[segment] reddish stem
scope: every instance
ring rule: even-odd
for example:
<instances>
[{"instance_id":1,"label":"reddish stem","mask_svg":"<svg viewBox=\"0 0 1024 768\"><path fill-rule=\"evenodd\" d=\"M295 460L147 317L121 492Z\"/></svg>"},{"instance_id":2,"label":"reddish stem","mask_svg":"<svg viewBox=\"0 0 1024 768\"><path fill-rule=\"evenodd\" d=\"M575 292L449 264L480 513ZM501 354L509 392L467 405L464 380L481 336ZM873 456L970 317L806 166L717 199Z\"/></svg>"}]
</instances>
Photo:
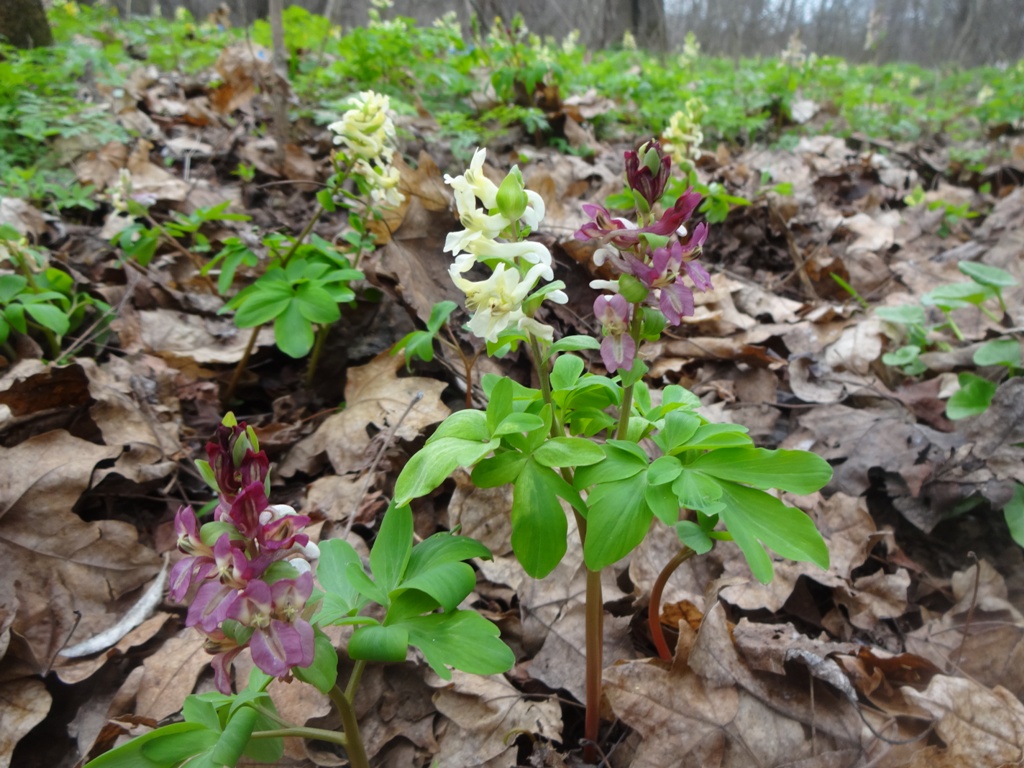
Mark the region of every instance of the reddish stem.
<instances>
[{"instance_id":1,"label":"reddish stem","mask_svg":"<svg viewBox=\"0 0 1024 768\"><path fill-rule=\"evenodd\" d=\"M671 661L673 655L665 639L660 619L660 604L665 585L676 569L684 562L697 553L693 550L684 546L666 565L659 574L652 588L650 597L648 621L652 637L660 658L667 661Z\"/></svg>"}]
</instances>

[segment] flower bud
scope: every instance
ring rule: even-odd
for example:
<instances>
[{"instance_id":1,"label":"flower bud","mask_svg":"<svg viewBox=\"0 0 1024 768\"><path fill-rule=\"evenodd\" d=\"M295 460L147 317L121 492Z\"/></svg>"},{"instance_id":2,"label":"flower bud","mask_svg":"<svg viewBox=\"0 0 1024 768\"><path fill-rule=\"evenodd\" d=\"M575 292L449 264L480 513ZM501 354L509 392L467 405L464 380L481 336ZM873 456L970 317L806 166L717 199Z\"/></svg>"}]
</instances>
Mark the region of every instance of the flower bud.
<instances>
[{"instance_id":1,"label":"flower bud","mask_svg":"<svg viewBox=\"0 0 1024 768\"><path fill-rule=\"evenodd\" d=\"M653 206L663 195L670 174L671 158L662 151L660 143L655 139L642 145L637 151L626 151L625 156L627 182L630 188L636 192L647 202L648 206Z\"/></svg>"},{"instance_id":2,"label":"flower bud","mask_svg":"<svg viewBox=\"0 0 1024 768\"><path fill-rule=\"evenodd\" d=\"M496 206L500 214L511 221L518 221L525 213L528 203L528 198L525 192L523 178L517 166L514 166L499 186L496 198Z\"/></svg>"}]
</instances>

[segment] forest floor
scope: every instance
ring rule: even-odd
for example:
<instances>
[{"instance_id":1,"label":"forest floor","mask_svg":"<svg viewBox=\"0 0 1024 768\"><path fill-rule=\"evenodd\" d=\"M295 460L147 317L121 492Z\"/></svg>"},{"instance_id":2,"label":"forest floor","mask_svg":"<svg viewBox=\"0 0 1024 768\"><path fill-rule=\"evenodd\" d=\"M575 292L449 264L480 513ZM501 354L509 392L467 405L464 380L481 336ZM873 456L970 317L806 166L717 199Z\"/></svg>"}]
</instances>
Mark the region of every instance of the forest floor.
<instances>
[{"instance_id":1,"label":"forest floor","mask_svg":"<svg viewBox=\"0 0 1024 768\"><path fill-rule=\"evenodd\" d=\"M697 165L699 176L751 201L712 226L702 258L714 283L685 324L643 351L652 390L680 383L701 397L706 418L745 425L759 446L810 449L831 462L835 476L821 492L788 500L812 516L830 548L831 568L777 560L771 584L757 583L736 547L726 543L680 567L667 586L660 613L676 649L674 662L658 660L645 624L652 583L680 546L673 531L658 528L605 578L605 725L600 746L609 766L877 766L881 768L1019 764L1024 752L1024 560L1000 512L1024 478L1024 378L974 365L972 355L986 340L1020 340L1024 318L1024 140L1003 137L1011 159L981 171L958 170L934 140L908 144L817 134L791 148L706 149ZM108 334L90 338L62 363L46 363L37 340L21 336L0 374L0 557L0 765L67 768L108 748L121 735L176 718L185 695L213 688L202 636L183 625L184 609L167 601L111 648L77 659L59 653L117 622L176 553L173 517L178 505L209 500L193 464L228 407L254 427L273 464L273 499L311 515L320 539L344 536L365 553L402 466L446 415L466 404L463 360L441 345L433 362L407 365L389 349L407 333L424 325L435 302L462 298L449 279L443 239L459 225L443 175L464 169L423 118L400 119L404 205L375 228L378 248L362 258L358 300L331 331L314 380L305 383L308 360L286 357L265 330L229 405L221 401L250 334L218 311L224 303L185 249L163 246L144 268L110 245L110 205L72 222L9 196L0 200L0 219L46 249L78 285L115 308ZM492 549L494 561L480 562L472 606L499 625L519 661L507 676L438 678L415 654L404 664L370 665L355 703L375 766L576 766L582 729L584 618L582 562L572 552L546 580L527 578L510 552L507 489L477 490L459 473L436 493L414 503L417 535L460 527ZM126 166L158 221L227 200L254 222L218 222L201 230L213 244L261 230L299 233L315 209L314 191L328 169L329 133L309 124L296 125L283 171L270 162L274 142L210 112L199 121L179 84L159 76L136 84L147 114L121 114L154 125L149 139L91 149L74 166L81 180L105 190ZM559 334L594 334L589 253L571 234L586 220L580 205L621 191L623 154L635 141L589 141L588 158L534 146L515 131L490 143L489 170L497 181L514 162L548 207L536 237L550 248L570 299L546 317ZM1018 282L1003 291L1007 309L993 320L969 306L953 313L963 337L924 353L927 372L910 378L880 359L900 346L873 308L912 305L939 286L968 282L961 261L1006 269ZM335 728L329 700L307 685L273 683L278 710L293 722ZM963 371L977 371L1000 384L987 411L953 422L945 403ZM331 745L288 739L283 766L344 765ZM479 361L469 398L483 404L478 375L492 371L529 383L526 358ZM348 230L344 216L327 214L312 231L332 243ZM793 187L786 195L760 189L764 173ZM455 323L452 330L467 353L478 342ZM240 162L256 168L253 182L231 175ZM903 201L918 184L928 190L921 205ZM263 104L242 99L235 107L251 117Z\"/></svg>"}]
</instances>

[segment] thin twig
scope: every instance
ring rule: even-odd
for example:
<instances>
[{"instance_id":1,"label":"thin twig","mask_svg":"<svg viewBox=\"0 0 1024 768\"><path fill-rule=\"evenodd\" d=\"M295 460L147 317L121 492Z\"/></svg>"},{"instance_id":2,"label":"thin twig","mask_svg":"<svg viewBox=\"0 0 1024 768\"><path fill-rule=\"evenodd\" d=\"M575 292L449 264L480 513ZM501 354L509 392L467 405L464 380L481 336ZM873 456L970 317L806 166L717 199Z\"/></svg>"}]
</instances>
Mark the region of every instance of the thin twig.
<instances>
[{"instance_id":1,"label":"thin twig","mask_svg":"<svg viewBox=\"0 0 1024 768\"><path fill-rule=\"evenodd\" d=\"M354 520L381 458L394 439L399 428L413 408L424 396L423 391L417 391L400 417L390 429L383 443L377 452L367 472L366 478L360 493L356 496L356 500L345 527L342 538L347 538L352 529Z\"/></svg>"},{"instance_id":2,"label":"thin twig","mask_svg":"<svg viewBox=\"0 0 1024 768\"><path fill-rule=\"evenodd\" d=\"M954 658L951 662L951 670L959 669L963 651L967 639L977 603L980 581L980 564L976 555L974 552L969 552L967 556L974 561L976 571L971 602L963 628L963 637L958 647Z\"/></svg>"}]
</instances>

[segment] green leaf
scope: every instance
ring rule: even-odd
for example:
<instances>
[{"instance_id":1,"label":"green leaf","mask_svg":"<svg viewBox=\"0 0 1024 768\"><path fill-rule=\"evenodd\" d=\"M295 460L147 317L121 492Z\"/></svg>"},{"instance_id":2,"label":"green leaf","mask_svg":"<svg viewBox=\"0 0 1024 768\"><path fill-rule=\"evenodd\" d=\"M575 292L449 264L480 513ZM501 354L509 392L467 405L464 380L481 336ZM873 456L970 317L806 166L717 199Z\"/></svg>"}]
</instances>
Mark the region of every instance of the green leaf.
<instances>
[{"instance_id":1,"label":"green leaf","mask_svg":"<svg viewBox=\"0 0 1024 768\"><path fill-rule=\"evenodd\" d=\"M454 437L472 441L487 442L491 440L491 432L484 412L467 409L452 413L441 423L427 441L428 445L443 438Z\"/></svg>"},{"instance_id":2,"label":"green leaf","mask_svg":"<svg viewBox=\"0 0 1024 768\"><path fill-rule=\"evenodd\" d=\"M27 303L25 309L29 316L37 322L60 336L66 335L70 326L69 319L66 313L57 307L47 304Z\"/></svg>"},{"instance_id":3,"label":"green leaf","mask_svg":"<svg viewBox=\"0 0 1024 768\"><path fill-rule=\"evenodd\" d=\"M721 485L714 479L698 472L684 470L673 484L672 488L678 499L681 506L694 510L699 510L709 514L716 514L722 506L720 501L723 491Z\"/></svg>"},{"instance_id":4,"label":"green leaf","mask_svg":"<svg viewBox=\"0 0 1024 768\"><path fill-rule=\"evenodd\" d=\"M714 542L700 526L692 521L685 520L676 522L675 527L678 536L682 542L699 555L707 553L713 547Z\"/></svg>"},{"instance_id":5,"label":"green leaf","mask_svg":"<svg viewBox=\"0 0 1024 768\"><path fill-rule=\"evenodd\" d=\"M260 290L249 293L244 296L244 302L239 305L234 318L235 325L241 328L246 328L259 326L277 317L291 305L292 295L290 288L285 286L286 292ZM236 299L242 296L241 292ZM257 288L258 284L251 287Z\"/></svg>"},{"instance_id":6,"label":"green leaf","mask_svg":"<svg viewBox=\"0 0 1024 768\"><path fill-rule=\"evenodd\" d=\"M1019 546L1024 547L1024 485L1016 483L1014 489L1013 496L1003 509L1005 519L1010 531L1011 536Z\"/></svg>"},{"instance_id":7,"label":"green leaf","mask_svg":"<svg viewBox=\"0 0 1024 768\"><path fill-rule=\"evenodd\" d=\"M664 425L654 439L656 443L666 453L670 453L681 446L685 445L692 438L703 423L702 419L693 413L684 410L678 409L665 414Z\"/></svg>"},{"instance_id":8,"label":"green leaf","mask_svg":"<svg viewBox=\"0 0 1024 768\"><path fill-rule=\"evenodd\" d=\"M600 349L600 341L593 337L582 335L572 335L563 337L551 345L548 351L548 356L562 352L583 350L587 349L592 350Z\"/></svg>"},{"instance_id":9,"label":"green leaf","mask_svg":"<svg viewBox=\"0 0 1024 768\"><path fill-rule=\"evenodd\" d=\"M8 303L24 289L27 285L27 279L19 275L11 274L0 275L0 303Z\"/></svg>"},{"instance_id":10,"label":"green leaf","mask_svg":"<svg viewBox=\"0 0 1024 768\"><path fill-rule=\"evenodd\" d=\"M826 570L829 565L829 555L826 545L810 517L800 510L787 506L774 497L762 491L727 481L721 481L723 507L720 513L721 519L746 558L755 577L764 584L773 577L772 563L761 544L770 548L783 557L793 560L811 562Z\"/></svg>"},{"instance_id":11,"label":"green leaf","mask_svg":"<svg viewBox=\"0 0 1024 768\"><path fill-rule=\"evenodd\" d=\"M308 667L292 667L291 673L298 679L313 686L322 693L329 693L336 683L338 674L338 656L332 642L319 628L315 626L315 651L313 663Z\"/></svg>"},{"instance_id":12,"label":"green leaf","mask_svg":"<svg viewBox=\"0 0 1024 768\"><path fill-rule=\"evenodd\" d=\"M958 283L940 286L921 296L921 303L927 306L936 306L943 310L948 311L972 305L978 305L995 296L994 291L991 287L973 282L968 283Z\"/></svg>"},{"instance_id":13,"label":"green leaf","mask_svg":"<svg viewBox=\"0 0 1024 768\"><path fill-rule=\"evenodd\" d=\"M599 446L588 439L568 437L557 437L547 440L531 454L536 462L544 466L551 467L570 467L591 465L603 460L606 456Z\"/></svg>"},{"instance_id":14,"label":"green leaf","mask_svg":"<svg viewBox=\"0 0 1024 768\"><path fill-rule=\"evenodd\" d=\"M517 451L509 451L498 453L492 457L486 458L477 463L472 472L471 477L473 484L479 488L489 488L498 487L515 481L522 469L528 457Z\"/></svg>"},{"instance_id":15,"label":"green leaf","mask_svg":"<svg viewBox=\"0 0 1024 768\"><path fill-rule=\"evenodd\" d=\"M486 409L486 417L487 437L493 436L502 422L513 413L513 384L510 378L503 377L493 386L488 394L489 399Z\"/></svg>"},{"instance_id":16,"label":"green leaf","mask_svg":"<svg viewBox=\"0 0 1024 768\"><path fill-rule=\"evenodd\" d=\"M875 310L876 315L887 322L905 325L924 325L926 321L925 310L919 305L899 305L901 306L881 307L877 307Z\"/></svg>"},{"instance_id":17,"label":"green leaf","mask_svg":"<svg viewBox=\"0 0 1024 768\"><path fill-rule=\"evenodd\" d=\"M345 607L345 614L359 606L360 592L348 581L347 568L351 562L362 568L359 555L349 543L341 539L330 539L319 543L320 556L316 568L317 579L324 590L337 598L341 605Z\"/></svg>"},{"instance_id":18,"label":"green leaf","mask_svg":"<svg viewBox=\"0 0 1024 768\"><path fill-rule=\"evenodd\" d=\"M570 389L575 386L584 369L584 361L576 355L564 354L557 359L550 374L550 381L552 389Z\"/></svg>"},{"instance_id":19,"label":"green leaf","mask_svg":"<svg viewBox=\"0 0 1024 768\"><path fill-rule=\"evenodd\" d=\"M601 446L605 454L606 460L579 468L575 474L575 487L581 490L594 484L614 481L632 477L648 468L648 460L642 449L631 443L615 440Z\"/></svg>"},{"instance_id":20,"label":"green leaf","mask_svg":"<svg viewBox=\"0 0 1024 768\"><path fill-rule=\"evenodd\" d=\"M452 679L448 666L473 674L487 675L503 673L511 669L515 662L515 656L509 647L500 640L500 631L495 625L474 611L460 610L448 613L434 614L406 619L400 625L408 630L409 643L419 649L434 672L444 679Z\"/></svg>"},{"instance_id":21,"label":"green leaf","mask_svg":"<svg viewBox=\"0 0 1024 768\"><path fill-rule=\"evenodd\" d=\"M1012 368L1021 368L1021 342L1015 339L994 339L984 344L975 351L973 358L974 363L979 366L1002 365Z\"/></svg>"},{"instance_id":22,"label":"green leaf","mask_svg":"<svg viewBox=\"0 0 1024 768\"><path fill-rule=\"evenodd\" d=\"M472 538L442 532L434 535L414 546L405 573L405 578L409 579L440 565L453 562L460 562L474 558L491 559L492 555L486 546Z\"/></svg>"},{"instance_id":23,"label":"green leaf","mask_svg":"<svg viewBox=\"0 0 1024 768\"><path fill-rule=\"evenodd\" d=\"M406 569L412 551L413 525L412 513L408 505L396 506L393 502L386 511L370 554L370 569L378 586L389 593L398 586Z\"/></svg>"},{"instance_id":24,"label":"green leaf","mask_svg":"<svg viewBox=\"0 0 1024 768\"><path fill-rule=\"evenodd\" d=\"M346 576L354 588L358 590L361 594L380 605L387 606L389 601L388 593L382 587L378 585L368 576L359 563L349 563L346 567Z\"/></svg>"},{"instance_id":25,"label":"green leaf","mask_svg":"<svg viewBox=\"0 0 1024 768\"><path fill-rule=\"evenodd\" d=\"M144 750L152 742L168 738L178 739L180 745L187 745L188 752L183 759L207 749L216 742L217 736L216 732L198 723L182 722L165 726L138 737L117 748L107 752L86 764L86 768L171 768L181 761L161 762L144 754Z\"/></svg>"},{"instance_id":26,"label":"green leaf","mask_svg":"<svg viewBox=\"0 0 1024 768\"><path fill-rule=\"evenodd\" d=\"M416 590L428 595L441 607L446 610L453 610L466 598L476 585L476 575L472 567L463 562L450 562L439 564L411 578L403 580L397 590L391 594L394 600L398 594L407 590Z\"/></svg>"},{"instance_id":27,"label":"green leaf","mask_svg":"<svg viewBox=\"0 0 1024 768\"><path fill-rule=\"evenodd\" d=\"M407 505L411 500L434 490L458 467L471 467L498 446L499 440L491 440L485 443L454 437L445 437L438 440L429 441L423 448L411 457L397 479L395 487L395 502L402 506ZM482 416L480 411L472 411Z\"/></svg>"},{"instance_id":28,"label":"green leaf","mask_svg":"<svg viewBox=\"0 0 1024 768\"><path fill-rule=\"evenodd\" d=\"M961 388L951 396L947 402L947 416L953 420L957 420L977 415L983 413L988 409L997 388L995 383L969 372L962 372L957 376Z\"/></svg>"},{"instance_id":29,"label":"green leaf","mask_svg":"<svg viewBox=\"0 0 1024 768\"><path fill-rule=\"evenodd\" d=\"M296 293L296 302L303 317L311 323L332 323L338 320L341 316L337 301L323 287L310 283L301 284Z\"/></svg>"},{"instance_id":30,"label":"green leaf","mask_svg":"<svg viewBox=\"0 0 1024 768\"><path fill-rule=\"evenodd\" d=\"M818 490L828 482L832 475L832 469L824 459L812 453L795 450L771 450L749 447L716 449L698 457L686 467L692 470L697 470L717 478L730 480L760 488L776 488L799 494L806 494Z\"/></svg>"},{"instance_id":31,"label":"green leaf","mask_svg":"<svg viewBox=\"0 0 1024 768\"><path fill-rule=\"evenodd\" d=\"M357 627L348 641L348 653L351 658L382 662L402 662L406 658L409 642L409 634L407 629L400 625L385 626L379 625Z\"/></svg>"},{"instance_id":32,"label":"green leaf","mask_svg":"<svg viewBox=\"0 0 1024 768\"><path fill-rule=\"evenodd\" d=\"M241 758L249 743L260 713L252 707L247 706L236 709L226 724L223 731L211 751L210 762L212 766L234 766Z\"/></svg>"},{"instance_id":33,"label":"green leaf","mask_svg":"<svg viewBox=\"0 0 1024 768\"><path fill-rule=\"evenodd\" d=\"M645 502L655 516L668 526L672 526L679 520L680 512L680 504L677 496L669 484L656 485L648 484L644 493Z\"/></svg>"},{"instance_id":34,"label":"green leaf","mask_svg":"<svg viewBox=\"0 0 1024 768\"><path fill-rule=\"evenodd\" d=\"M558 494L573 490L557 473L532 461L527 461L515 482L511 518L512 532L511 543L517 559L528 574L535 578L543 578L560 562L566 551L568 526L565 512L559 502Z\"/></svg>"},{"instance_id":35,"label":"green leaf","mask_svg":"<svg viewBox=\"0 0 1024 768\"><path fill-rule=\"evenodd\" d=\"M681 447L688 450L693 449L718 449L751 445L752 441L747 434L747 428L733 424L703 424L697 429L689 440ZM673 452L679 452L676 448Z\"/></svg>"},{"instance_id":36,"label":"green leaf","mask_svg":"<svg viewBox=\"0 0 1024 768\"><path fill-rule=\"evenodd\" d=\"M495 427L492 433L493 437L531 432L539 428L543 428L545 424L543 419L539 416L529 413L510 413Z\"/></svg>"},{"instance_id":37,"label":"green leaf","mask_svg":"<svg viewBox=\"0 0 1024 768\"><path fill-rule=\"evenodd\" d=\"M290 357L297 358L305 356L311 350L314 340L314 335L310 321L304 317L299 302L291 301L283 312L274 321L275 340L279 349Z\"/></svg>"},{"instance_id":38,"label":"green leaf","mask_svg":"<svg viewBox=\"0 0 1024 768\"><path fill-rule=\"evenodd\" d=\"M434 304L432 308L430 316L427 322L427 328L432 334L436 334L445 323L457 306L456 302L445 300Z\"/></svg>"},{"instance_id":39,"label":"green leaf","mask_svg":"<svg viewBox=\"0 0 1024 768\"><path fill-rule=\"evenodd\" d=\"M662 456L652 462L648 470L648 482L652 485L660 485L674 481L681 473L683 468L678 459L672 456Z\"/></svg>"},{"instance_id":40,"label":"green leaf","mask_svg":"<svg viewBox=\"0 0 1024 768\"><path fill-rule=\"evenodd\" d=\"M996 288L1010 287L1017 284L1017 280L1008 272L1000 268L981 263L968 261L960 261L957 268L972 280L981 285Z\"/></svg>"},{"instance_id":41,"label":"green leaf","mask_svg":"<svg viewBox=\"0 0 1024 768\"><path fill-rule=\"evenodd\" d=\"M595 486L588 494L587 536L584 547L584 558L588 568L592 570L599 570L623 558L641 542L649 529L654 514L645 501L647 482L646 473L639 473L631 477L611 482L603 482Z\"/></svg>"}]
</instances>

